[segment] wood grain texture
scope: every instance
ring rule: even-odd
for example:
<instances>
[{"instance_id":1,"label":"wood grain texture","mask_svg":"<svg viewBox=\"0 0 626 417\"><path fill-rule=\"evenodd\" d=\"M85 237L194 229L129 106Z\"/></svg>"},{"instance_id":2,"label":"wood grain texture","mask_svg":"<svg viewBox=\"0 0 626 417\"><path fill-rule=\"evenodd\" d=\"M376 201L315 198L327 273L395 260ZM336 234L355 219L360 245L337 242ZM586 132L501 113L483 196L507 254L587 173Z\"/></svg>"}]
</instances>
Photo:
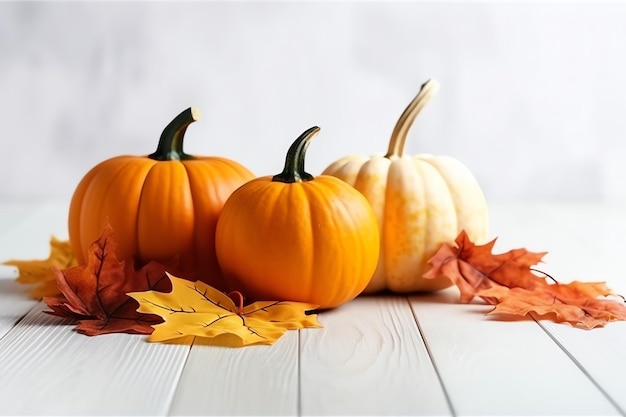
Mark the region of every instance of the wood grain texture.
<instances>
[{"instance_id":1,"label":"wood grain texture","mask_svg":"<svg viewBox=\"0 0 626 417\"><path fill-rule=\"evenodd\" d=\"M321 314L320 321L325 327L318 331L309 331L301 333L301 414L306 415L446 415L451 413L438 378L420 335L406 297L400 296L378 296L374 297L361 297L335 310Z\"/></svg>"},{"instance_id":2,"label":"wood grain texture","mask_svg":"<svg viewBox=\"0 0 626 417\"><path fill-rule=\"evenodd\" d=\"M521 227L520 223L507 220L504 211L498 211L497 228L509 230L517 239L544 245L546 250L550 251L548 261L542 268L547 270L563 283L574 280L593 281L606 281L609 286L620 294L626 294L626 259L623 255L626 232L626 208L618 206L581 204L568 206L542 205L526 210L524 215L544 227ZM604 328L587 331L545 320L541 320L540 325L605 394L622 413L626 415L626 400L623 377L626 373L626 362L623 354L626 350L626 322L609 323Z\"/></svg>"},{"instance_id":3,"label":"wood grain texture","mask_svg":"<svg viewBox=\"0 0 626 417\"><path fill-rule=\"evenodd\" d=\"M66 214L62 204L49 203L37 206L32 204L22 203L0 204L0 263L12 259L27 259L46 258L49 254L49 241L52 234L58 234L60 239L64 236L65 218ZM0 316L0 339L30 310L38 303L28 296L28 287L18 283L13 279L0 279L0 305L2 309Z\"/></svg>"},{"instance_id":4,"label":"wood grain texture","mask_svg":"<svg viewBox=\"0 0 626 417\"><path fill-rule=\"evenodd\" d=\"M298 411L298 331L289 331L272 346L252 346L241 348L224 348L196 342L193 346L181 377L171 409L171 415L296 415ZM308 329L303 332L316 331L316 329Z\"/></svg>"},{"instance_id":5,"label":"wood grain texture","mask_svg":"<svg viewBox=\"0 0 626 417\"><path fill-rule=\"evenodd\" d=\"M38 302L32 299L28 295L28 289L14 280L2 279L0 282L0 307L2 312L0 315L0 339L16 325Z\"/></svg>"},{"instance_id":6,"label":"wood grain texture","mask_svg":"<svg viewBox=\"0 0 626 417\"><path fill-rule=\"evenodd\" d=\"M146 343L144 337L125 334L89 337L75 333L66 321L41 313L45 306L27 298L25 287L8 280L0 282L0 415L406 415L625 415L626 403L622 379L626 371L626 323L611 323L604 328L586 331L546 321L499 321L484 315L490 308L479 304L460 305L454 288L431 296L388 296L362 297L336 310L325 312L319 317L325 328L289 332L274 345L235 349L218 348L197 343L189 350L189 346ZM622 256L626 231L626 208L616 205L491 205L492 237L498 236L497 249L506 250L522 246L532 251L549 251L541 268L565 283L573 279L602 280L618 291L626 293L626 257ZM66 239L66 203L31 205L0 205L0 260L15 257L21 259L47 257L51 235Z\"/></svg>"},{"instance_id":7,"label":"wood grain texture","mask_svg":"<svg viewBox=\"0 0 626 417\"><path fill-rule=\"evenodd\" d=\"M46 306L42 303L34 309L11 331L0 342L0 415L166 415L189 349L185 346L146 343L144 336L119 334L89 337L76 333L67 321L42 313Z\"/></svg>"},{"instance_id":8,"label":"wood grain texture","mask_svg":"<svg viewBox=\"0 0 626 417\"><path fill-rule=\"evenodd\" d=\"M624 378L626 374L626 362L623 357L626 350L626 322L613 323L603 328L587 331L557 324L547 321L540 321L541 325L568 354L572 359L597 385L605 394L622 414L626 416L626 392Z\"/></svg>"},{"instance_id":9,"label":"wood grain texture","mask_svg":"<svg viewBox=\"0 0 626 417\"><path fill-rule=\"evenodd\" d=\"M450 396L454 410L460 415L619 415L618 411L596 386L533 320L510 321L496 320L484 315L491 307L479 304L458 305L458 294L452 289L438 294L412 297L411 302L441 378Z\"/></svg>"},{"instance_id":10,"label":"wood grain texture","mask_svg":"<svg viewBox=\"0 0 626 417\"><path fill-rule=\"evenodd\" d=\"M593 281L606 281L610 287L621 293L626 293L626 275L620 272L626 270L626 259L623 255L626 238L626 207L582 204L574 205L537 204L524 206L496 206L491 211L491 236L498 237L495 249L501 251L524 246L529 250L539 252L547 251L544 262L537 267L548 273L561 282L566 283L574 280Z\"/></svg>"}]
</instances>

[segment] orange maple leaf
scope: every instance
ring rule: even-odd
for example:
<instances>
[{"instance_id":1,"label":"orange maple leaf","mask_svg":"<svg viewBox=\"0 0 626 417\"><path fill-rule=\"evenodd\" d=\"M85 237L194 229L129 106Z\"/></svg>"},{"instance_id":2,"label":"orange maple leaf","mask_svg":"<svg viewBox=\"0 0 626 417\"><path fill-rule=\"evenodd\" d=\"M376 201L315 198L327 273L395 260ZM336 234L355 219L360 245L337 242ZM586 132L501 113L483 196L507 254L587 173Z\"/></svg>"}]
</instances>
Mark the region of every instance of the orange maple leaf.
<instances>
[{"instance_id":1,"label":"orange maple leaf","mask_svg":"<svg viewBox=\"0 0 626 417\"><path fill-rule=\"evenodd\" d=\"M546 252L536 253L530 252L525 249L515 249L505 253L494 255L492 251L496 239L484 245L474 245L465 231L461 231L455 241L458 246L454 247L445 242L429 261L432 268L424 274L424 278L431 279L442 276L448 277L460 289L462 303L470 303L480 290L490 288L495 284L507 287L521 287L531 290L539 286L547 285L544 279L539 278L531 271L531 267L540 262Z\"/></svg>"},{"instance_id":2,"label":"orange maple leaf","mask_svg":"<svg viewBox=\"0 0 626 417\"><path fill-rule=\"evenodd\" d=\"M49 296L59 296L61 292L58 287L56 281L52 268L67 268L78 265L69 242L60 240L53 236L50 238L50 254L47 259L21 260L10 260L2 263L17 267L19 271L17 282L31 285L30 294L33 298L40 299Z\"/></svg>"},{"instance_id":3,"label":"orange maple leaf","mask_svg":"<svg viewBox=\"0 0 626 417\"><path fill-rule=\"evenodd\" d=\"M480 291L479 295L498 300L494 308L487 314L498 315L524 316L531 313L535 313L540 316L552 316L555 322L564 322L587 329L604 326L608 321L626 320L626 307L624 303L609 299L599 299L595 297L588 297L584 295L587 291L584 287L595 287L604 283L590 283L574 282L569 284L553 284L540 291L533 291L522 288L509 288L501 286L496 286ZM581 290L578 297L559 298L560 289L569 286L577 287ZM599 295L604 296L613 295L608 286L606 291Z\"/></svg>"},{"instance_id":4,"label":"orange maple leaf","mask_svg":"<svg viewBox=\"0 0 626 417\"><path fill-rule=\"evenodd\" d=\"M498 254L491 253L496 239L484 245L475 245L463 230L455 240L457 247L444 243L429 261L431 268L423 277L429 279L444 276L451 280L460 290L460 302L469 303L477 296L496 307L489 314L524 316L532 313L553 318L557 322L562 322L588 329L605 325L609 321L626 320L626 306L622 300L609 299L605 297L615 295L604 282L583 282L575 281L569 284L551 283L534 273L532 267L541 261L546 252L537 253L521 248Z\"/></svg>"}]
</instances>

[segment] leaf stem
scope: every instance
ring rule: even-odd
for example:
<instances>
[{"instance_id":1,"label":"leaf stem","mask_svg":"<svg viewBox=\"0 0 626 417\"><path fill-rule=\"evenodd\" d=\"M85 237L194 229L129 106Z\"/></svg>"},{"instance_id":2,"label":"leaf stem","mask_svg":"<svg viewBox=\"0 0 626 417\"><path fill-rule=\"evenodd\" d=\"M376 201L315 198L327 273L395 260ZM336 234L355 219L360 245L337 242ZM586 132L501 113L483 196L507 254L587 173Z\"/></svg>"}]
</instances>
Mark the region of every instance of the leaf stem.
<instances>
[{"instance_id":1,"label":"leaf stem","mask_svg":"<svg viewBox=\"0 0 626 417\"><path fill-rule=\"evenodd\" d=\"M236 305L237 309L237 314L241 316L243 314L244 304L244 298L242 293L238 291L233 291L227 294L233 301Z\"/></svg>"},{"instance_id":2,"label":"leaf stem","mask_svg":"<svg viewBox=\"0 0 626 417\"><path fill-rule=\"evenodd\" d=\"M559 282L553 277L545 272L542 271L534 268L530 268L530 271L538 272L538 273L542 274L546 277L551 279L555 284L559 284Z\"/></svg>"}]
</instances>

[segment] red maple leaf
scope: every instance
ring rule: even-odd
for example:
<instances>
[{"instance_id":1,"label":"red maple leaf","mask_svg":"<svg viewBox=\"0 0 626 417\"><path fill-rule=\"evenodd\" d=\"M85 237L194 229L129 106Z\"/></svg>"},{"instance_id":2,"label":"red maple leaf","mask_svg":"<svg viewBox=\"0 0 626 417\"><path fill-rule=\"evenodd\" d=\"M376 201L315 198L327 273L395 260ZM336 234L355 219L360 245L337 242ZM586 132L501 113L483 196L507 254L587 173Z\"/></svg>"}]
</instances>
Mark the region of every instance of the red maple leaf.
<instances>
[{"instance_id":1,"label":"red maple leaf","mask_svg":"<svg viewBox=\"0 0 626 417\"><path fill-rule=\"evenodd\" d=\"M428 262L432 267L423 277L429 279L444 276L451 280L460 290L460 302L469 303L476 297L481 297L485 302L496 306L489 314L524 316L531 313L552 317L558 322L565 322L588 329L604 325L612 320L626 320L626 306L623 299L606 299L607 296L615 295L604 282L583 282L575 281L569 284L551 283L536 274L532 267L541 261L545 253L530 252L522 248L513 250L500 254L491 254L496 239L484 245L475 245L463 230L455 240L456 247L444 243Z\"/></svg>"},{"instance_id":2,"label":"red maple leaf","mask_svg":"<svg viewBox=\"0 0 626 417\"><path fill-rule=\"evenodd\" d=\"M77 331L90 336L111 333L123 333L150 334L153 330L152 325L161 323L162 319L158 315L140 313L136 311L139 306L138 302L126 294L132 292L154 290L164 292L171 292L171 284L165 273L165 267L153 261L136 270L133 263L126 260L118 260L115 254L117 245L113 228L107 223L100 238L90 246L86 265L78 266L62 270L53 268L57 283L62 295L55 297L45 297L44 301L52 310L47 313L72 319L78 322Z\"/></svg>"}]
</instances>

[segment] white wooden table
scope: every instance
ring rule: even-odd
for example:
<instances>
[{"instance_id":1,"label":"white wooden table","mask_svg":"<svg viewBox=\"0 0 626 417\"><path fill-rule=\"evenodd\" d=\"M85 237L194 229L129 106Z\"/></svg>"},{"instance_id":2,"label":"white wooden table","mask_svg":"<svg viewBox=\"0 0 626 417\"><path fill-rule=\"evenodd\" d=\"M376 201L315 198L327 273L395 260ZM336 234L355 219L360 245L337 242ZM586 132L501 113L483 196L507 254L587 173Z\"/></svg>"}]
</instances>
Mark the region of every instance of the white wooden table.
<instances>
[{"instance_id":1,"label":"white wooden table","mask_svg":"<svg viewBox=\"0 0 626 417\"><path fill-rule=\"evenodd\" d=\"M626 322L610 323L604 328L587 331L545 321L498 321L484 315L490 308L481 304L459 305L455 288L434 295L363 297L319 316L324 328L289 332L274 345L234 349L199 345L189 346L147 343L144 336L120 334L92 337L77 334L67 321L42 313L46 306L28 298L24 286L7 279L0 281L0 415L492 415L624 415L626 411ZM614 289L626 295L626 206L570 205L491 206L492 236L498 236L497 252L519 247L549 252L541 268L563 282L574 280L605 280ZM66 239L66 202L38 204L0 204L0 261L11 259L47 258L51 234Z\"/></svg>"}]
</instances>

